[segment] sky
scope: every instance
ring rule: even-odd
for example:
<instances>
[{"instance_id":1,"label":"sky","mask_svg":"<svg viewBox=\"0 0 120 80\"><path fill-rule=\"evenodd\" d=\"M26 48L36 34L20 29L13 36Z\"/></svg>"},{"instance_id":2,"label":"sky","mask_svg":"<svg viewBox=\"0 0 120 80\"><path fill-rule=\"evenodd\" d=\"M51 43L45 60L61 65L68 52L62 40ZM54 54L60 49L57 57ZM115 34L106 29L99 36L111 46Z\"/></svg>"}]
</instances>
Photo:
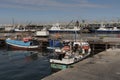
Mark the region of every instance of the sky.
<instances>
[{"instance_id":1,"label":"sky","mask_svg":"<svg viewBox=\"0 0 120 80\"><path fill-rule=\"evenodd\" d=\"M70 22L72 20L94 20L115 19L119 19L120 17L120 0L0 0L0 24L12 24L14 19L14 23L20 24L22 23L26 23L26 24L30 22L39 24L40 23L45 23L54 22L52 23L61 22Z\"/></svg>"}]
</instances>

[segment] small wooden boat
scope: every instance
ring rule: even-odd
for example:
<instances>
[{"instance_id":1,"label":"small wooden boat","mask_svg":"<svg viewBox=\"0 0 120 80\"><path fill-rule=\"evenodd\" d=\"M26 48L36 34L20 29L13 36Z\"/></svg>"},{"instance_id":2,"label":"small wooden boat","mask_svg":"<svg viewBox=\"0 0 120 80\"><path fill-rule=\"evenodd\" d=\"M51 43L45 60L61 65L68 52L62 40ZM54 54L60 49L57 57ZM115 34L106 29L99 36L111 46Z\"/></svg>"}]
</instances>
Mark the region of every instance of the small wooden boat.
<instances>
[{"instance_id":1,"label":"small wooden boat","mask_svg":"<svg viewBox=\"0 0 120 80\"><path fill-rule=\"evenodd\" d=\"M70 45L65 45L62 49L60 48L55 49L55 56L52 56L54 57L50 59L51 67L51 68L56 69L65 69L69 67L73 64L89 56L90 55L91 49L88 43L86 42L71 42Z\"/></svg>"}]
</instances>

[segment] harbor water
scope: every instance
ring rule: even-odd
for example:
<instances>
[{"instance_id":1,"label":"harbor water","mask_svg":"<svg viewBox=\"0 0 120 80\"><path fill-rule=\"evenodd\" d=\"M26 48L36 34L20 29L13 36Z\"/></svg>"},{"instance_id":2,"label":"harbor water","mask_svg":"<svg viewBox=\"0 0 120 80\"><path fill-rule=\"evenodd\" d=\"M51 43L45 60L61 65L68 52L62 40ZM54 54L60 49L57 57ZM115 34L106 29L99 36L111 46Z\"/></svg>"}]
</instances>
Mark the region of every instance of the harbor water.
<instances>
[{"instance_id":1,"label":"harbor water","mask_svg":"<svg viewBox=\"0 0 120 80\"><path fill-rule=\"evenodd\" d=\"M0 49L0 80L39 80L46 76L50 75L51 74L51 70L48 58L45 55L44 57L42 52L37 52L33 51L35 52L27 51L9 51L5 49Z\"/></svg>"},{"instance_id":2,"label":"harbor water","mask_svg":"<svg viewBox=\"0 0 120 80\"><path fill-rule=\"evenodd\" d=\"M45 77L51 74L52 72L50 65L49 58L49 53L45 52L33 51L15 51L4 49L3 49L1 45L0 50L0 80L40 80ZM118 34L99 34L83 33L85 34L77 35L76 34L77 39L78 39L82 37L92 37L96 36L103 37L120 37L120 35ZM74 33L73 35L69 34L67 35L66 34L62 35L63 40L65 38L70 39L74 39L75 37Z\"/></svg>"}]
</instances>

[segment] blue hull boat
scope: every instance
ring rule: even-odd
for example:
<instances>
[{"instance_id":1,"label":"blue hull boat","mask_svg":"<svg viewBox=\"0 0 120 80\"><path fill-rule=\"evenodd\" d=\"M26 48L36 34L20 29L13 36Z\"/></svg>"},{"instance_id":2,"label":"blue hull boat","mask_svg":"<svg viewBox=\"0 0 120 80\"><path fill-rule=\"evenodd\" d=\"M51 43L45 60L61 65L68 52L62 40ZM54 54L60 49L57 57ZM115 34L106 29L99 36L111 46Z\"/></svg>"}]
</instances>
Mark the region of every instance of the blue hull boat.
<instances>
[{"instance_id":1,"label":"blue hull boat","mask_svg":"<svg viewBox=\"0 0 120 80\"><path fill-rule=\"evenodd\" d=\"M39 42L36 40L22 41L24 40L13 40L9 38L10 39L6 39L5 41L7 46L13 49L22 50L31 50L38 49L40 46Z\"/></svg>"}]
</instances>

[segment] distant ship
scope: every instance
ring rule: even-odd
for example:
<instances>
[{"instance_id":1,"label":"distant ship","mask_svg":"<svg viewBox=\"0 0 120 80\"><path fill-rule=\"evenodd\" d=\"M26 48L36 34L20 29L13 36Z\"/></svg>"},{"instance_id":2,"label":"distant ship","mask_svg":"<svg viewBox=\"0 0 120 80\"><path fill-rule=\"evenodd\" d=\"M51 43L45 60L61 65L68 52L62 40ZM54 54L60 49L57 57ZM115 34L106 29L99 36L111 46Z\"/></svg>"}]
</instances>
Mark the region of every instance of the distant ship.
<instances>
[{"instance_id":1,"label":"distant ship","mask_svg":"<svg viewBox=\"0 0 120 80\"><path fill-rule=\"evenodd\" d=\"M33 28L31 30L30 26L29 28L27 24L26 26L21 25L17 25L13 27L12 31L15 32L25 32L29 31L34 32L37 30Z\"/></svg>"},{"instance_id":2,"label":"distant ship","mask_svg":"<svg viewBox=\"0 0 120 80\"><path fill-rule=\"evenodd\" d=\"M105 24L104 26L102 22L101 25L98 29L94 29L90 30L91 32L98 33L120 33L120 29L119 29L116 27L109 28L105 27Z\"/></svg>"},{"instance_id":3,"label":"distant ship","mask_svg":"<svg viewBox=\"0 0 120 80\"><path fill-rule=\"evenodd\" d=\"M79 32L80 30L80 28L76 26L74 26L71 28L67 28L61 27L59 23L55 23L57 24L53 24L53 25L49 30L50 33L59 32Z\"/></svg>"}]
</instances>

